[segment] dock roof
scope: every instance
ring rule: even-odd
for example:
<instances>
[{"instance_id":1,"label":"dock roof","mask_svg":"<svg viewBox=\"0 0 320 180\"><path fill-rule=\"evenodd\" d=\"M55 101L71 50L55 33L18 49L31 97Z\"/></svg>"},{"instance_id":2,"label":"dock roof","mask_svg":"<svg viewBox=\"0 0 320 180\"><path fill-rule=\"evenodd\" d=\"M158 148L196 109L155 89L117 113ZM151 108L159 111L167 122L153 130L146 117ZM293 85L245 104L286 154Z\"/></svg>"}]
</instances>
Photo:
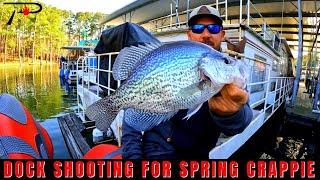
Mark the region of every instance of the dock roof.
<instances>
[{"instance_id":1,"label":"dock roof","mask_svg":"<svg viewBox=\"0 0 320 180\"><path fill-rule=\"evenodd\" d=\"M251 0L251 3L254 4L255 8L250 8L250 17L252 21L261 24L265 22L274 30L280 32L287 41L293 51L298 51L298 42L299 38L298 33L298 0ZM175 3L178 2L178 12L182 12L186 10L188 0L138 0L118 10L106 17L101 22L102 24L111 25L118 25L127 22L131 22L139 24L144 24L159 19L159 17L164 17L171 14L170 4L172 4L174 12L175 10ZM303 40L304 54L311 52L311 48L316 44L320 47L320 42L315 43L315 38L317 34L317 25L320 21L320 1L310 0L301 0L302 4L303 28ZM239 9L240 0L228 0L227 4L228 8L228 23L239 21L240 7ZM189 0L189 10L203 4L212 4L216 2L211 0ZM243 5L242 11L243 19L247 19L247 10L246 5L248 1L242 1ZM256 28L260 28L252 23L251 27ZM224 8L225 4L220 4L220 7Z\"/></svg>"}]
</instances>

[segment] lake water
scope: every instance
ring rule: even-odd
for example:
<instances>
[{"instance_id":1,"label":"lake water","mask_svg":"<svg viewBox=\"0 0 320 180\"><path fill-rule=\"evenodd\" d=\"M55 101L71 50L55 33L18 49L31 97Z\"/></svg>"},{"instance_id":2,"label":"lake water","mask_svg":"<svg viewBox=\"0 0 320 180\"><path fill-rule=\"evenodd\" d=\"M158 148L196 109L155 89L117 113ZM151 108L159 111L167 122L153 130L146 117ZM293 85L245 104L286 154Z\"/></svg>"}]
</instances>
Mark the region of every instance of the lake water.
<instances>
[{"instance_id":1,"label":"lake water","mask_svg":"<svg viewBox=\"0 0 320 180\"><path fill-rule=\"evenodd\" d=\"M59 65L57 64L30 65L26 64L21 66L17 64L12 64L10 65L0 65L0 93L8 93L18 98L31 112L35 119L42 120L58 116L67 112L72 111L72 107L76 106L76 86L70 86L60 81L59 74Z\"/></svg>"}]
</instances>

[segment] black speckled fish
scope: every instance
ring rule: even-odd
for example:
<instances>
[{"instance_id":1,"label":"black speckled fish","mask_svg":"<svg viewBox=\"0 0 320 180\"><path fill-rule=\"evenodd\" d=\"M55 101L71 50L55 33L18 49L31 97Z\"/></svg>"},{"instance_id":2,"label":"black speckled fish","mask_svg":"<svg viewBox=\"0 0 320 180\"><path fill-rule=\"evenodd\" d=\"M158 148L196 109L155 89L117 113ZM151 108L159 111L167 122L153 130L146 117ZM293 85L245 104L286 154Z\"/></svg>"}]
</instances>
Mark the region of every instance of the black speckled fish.
<instances>
[{"instance_id":1,"label":"black speckled fish","mask_svg":"<svg viewBox=\"0 0 320 180\"><path fill-rule=\"evenodd\" d=\"M206 101L211 97L220 91L225 84L233 83L242 88L245 88L247 73L244 62L236 60L215 50L204 44L191 41L181 41L162 45L149 45L125 48L119 54L113 68L113 75L116 80L125 80L123 84L117 89L115 93L96 102L87 108L86 115L91 120L95 120L97 128L103 131L107 130L117 114L121 109L125 109L124 119L129 125L140 131L148 130L171 117L181 109L189 109L186 119L193 115L201 106Z\"/></svg>"}]
</instances>

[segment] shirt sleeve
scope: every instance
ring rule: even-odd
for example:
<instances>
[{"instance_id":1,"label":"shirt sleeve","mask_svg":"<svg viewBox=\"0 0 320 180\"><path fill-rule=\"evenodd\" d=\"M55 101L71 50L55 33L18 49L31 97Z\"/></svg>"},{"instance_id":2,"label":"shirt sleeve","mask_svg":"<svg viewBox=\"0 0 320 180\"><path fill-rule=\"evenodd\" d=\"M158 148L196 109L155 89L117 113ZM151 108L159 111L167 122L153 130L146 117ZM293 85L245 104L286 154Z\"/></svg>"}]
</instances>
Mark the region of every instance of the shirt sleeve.
<instances>
[{"instance_id":1,"label":"shirt sleeve","mask_svg":"<svg viewBox=\"0 0 320 180\"><path fill-rule=\"evenodd\" d=\"M124 121L123 120L122 129L122 143L123 153L122 155L123 159L142 159L143 150L142 147L142 132L136 130L129 125Z\"/></svg>"},{"instance_id":2,"label":"shirt sleeve","mask_svg":"<svg viewBox=\"0 0 320 180\"><path fill-rule=\"evenodd\" d=\"M237 134L243 132L243 131L250 123L252 121L253 115L252 111L248 103L246 103L239 111L234 114L235 115L225 117L219 116L213 112L214 111L209 110L212 117L214 121L222 132L226 135L229 136Z\"/></svg>"}]
</instances>

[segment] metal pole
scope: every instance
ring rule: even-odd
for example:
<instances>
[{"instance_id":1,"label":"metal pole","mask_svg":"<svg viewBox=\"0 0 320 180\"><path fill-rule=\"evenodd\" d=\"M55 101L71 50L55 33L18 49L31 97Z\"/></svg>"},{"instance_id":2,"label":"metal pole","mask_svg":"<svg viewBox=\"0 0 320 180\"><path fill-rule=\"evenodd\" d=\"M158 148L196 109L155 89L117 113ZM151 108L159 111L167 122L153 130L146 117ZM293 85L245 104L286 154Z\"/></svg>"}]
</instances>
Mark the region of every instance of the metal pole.
<instances>
[{"instance_id":1,"label":"metal pole","mask_svg":"<svg viewBox=\"0 0 320 180\"><path fill-rule=\"evenodd\" d=\"M264 108L263 112L265 113L266 111L268 100L269 91L270 87L270 82L271 84L270 80L272 65L268 66L269 67L268 72L267 81L266 90L265 97ZM267 67L267 65L265 66Z\"/></svg>"},{"instance_id":2,"label":"metal pole","mask_svg":"<svg viewBox=\"0 0 320 180\"><path fill-rule=\"evenodd\" d=\"M319 80L320 76L320 66L319 66L320 64L318 63L318 71L316 87L314 99L313 104L313 110L318 110L318 108L317 104L319 100L320 86ZM318 60L317 57L317 49L318 45L317 38L318 33L320 24L320 20L319 23L319 25L317 21L318 21L317 12L317 5L315 0L316 18L316 37L315 37L313 45L311 51L313 50L315 44L315 58L316 62ZM313 79L314 81L316 80L314 79ZM319 121L319 118L318 119Z\"/></svg>"},{"instance_id":3,"label":"metal pole","mask_svg":"<svg viewBox=\"0 0 320 180\"><path fill-rule=\"evenodd\" d=\"M239 24L243 23L242 22L242 8L243 4L242 6L242 0L240 0L240 6L239 4L240 8L240 12L239 16L240 14L239 20Z\"/></svg>"},{"instance_id":4,"label":"metal pole","mask_svg":"<svg viewBox=\"0 0 320 180\"><path fill-rule=\"evenodd\" d=\"M316 89L313 105L313 110L318 110L317 105L318 100L319 102L319 96L318 98L320 91L320 80L319 82L320 74L320 67L318 70L317 82L316 80L317 84L316 85Z\"/></svg>"},{"instance_id":5,"label":"metal pole","mask_svg":"<svg viewBox=\"0 0 320 180\"><path fill-rule=\"evenodd\" d=\"M247 0L247 26L251 25L250 24L250 0Z\"/></svg>"},{"instance_id":6,"label":"metal pole","mask_svg":"<svg viewBox=\"0 0 320 180\"><path fill-rule=\"evenodd\" d=\"M187 15L186 19L188 22L190 15L190 11L189 13L190 5L190 0L187 0ZM187 24L187 26L188 26L188 25Z\"/></svg>"},{"instance_id":7,"label":"metal pole","mask_svg":"<svg viewBox=\"0 0 320 180\"><path fill-rule=\"evenodd\" d=\"M317 28L315 29L317 29L315 35L315 37L311 50L312 51L314 47L316 42L317 42L317 37L319 32L320 22L319 20L319 23L316 23Z\"/></svg>"},{"instance_id":8,"label":"metal pole","mask_svg":"<svg viewBox=\"0 0 320 180\"><path fill-rule=\"evenodd\" d=\"M304 81L305 86L307 84L309 77L311 73L311 70L310 69L312 56L311 52L310 52L308 57L306 69L306 73ZM306 90L309 92L309 89ZM308 88L307 86L306 88Z\"/></svg>"},{"instance_id":9,"label":"metal pole","mask_svg":"<svg viewBox=\"0 0 320 180\"><path fill-rule=\"evenodd\" d=\"M315 56L315 61L318 62L317 56L318 56L318 50L317 52L318 48L318 43L316 43L315 46L315 53L316 51ZM315 12L316 19L315 20L317 25L318 19L317 12L318 14L317 5L317 1L315 0L315 2L314 0L315 4L316 14ZM316 69L314 66L314 75L313 75L315 78L315 73ZM318 27L315 28L318 29ZM316 64L318 65L319 63ZM319 27L319 24L318 25Z\"/></svg>"},{"instance_id":10,"label":"metal pole","mask_svg":"<svg viewBox=\"0 0 320 180\"><path fill-rule=\"evenodd\" d=\"M240 8L239 12L240 10L239 24L239 41L241 41L241 38L242 34L241 36L242 31L241 27L242 19L242 8L243 4L242 6L242 0L240 0L240 6L239 4Z\"/></svg>"},{"instance_id":11,"label":"metal pole","mask_svg":"<svg viewBox=\"0 0 320 180\"><path fill-rule=\"evenodd\" d=\"M226 23L228 19L228 5L227 0L225 0L225 19Z\"/></svg>"},{"instance_id":12,"label":"metal pole","mask_svg":"<svg viewBox=\"0 0 320 180\"><path fill-rule=\"evenodd\" d=\"M296 72L296 76L294 82L293 95L291 105L294 106L296 101L298 91L299 87L300 76L301 70L302 59L303 45L303 30L302 17L302 13L301 0L298 0L298 8L299 26L299 34L298 32L299 38L298 56L297 63Z\"/></svg>"},{"instance_id":13,"label":"metal pole","mask_svg":"<svg viewBox=\"0 0 320 180\"><path fill-rule=\"evenodd\" d=\"M264 21L263 26L263 39L266 40L267 26L266 21Z\"/></svg>"},{"instance_id":14,"label":"metal pole","mask_svg":"<svg viewBox=\"0 0 320 180\"><path fill-rule=\"evenodd\" d=\"M173 6L171 2L170 7L171 11L170 16L170 31L172 29L173 17Z\"/></svg>"},{"instance_id":15,"label":"metal pole","mask_svg":"<svg viewBox=\"0 0 320 180\"><path fill-rule=\"evenodd\" d=\"M177 24L180 29L180 22L178 9L179 7L179 0L177 0L175 1L176 5L175 7L176 17L176 26L177 28Z\"/></svg>"},{"instance_id":16,"label":"metal pole","mask_svg":"<svg viewBox=\"0 0 320 180\"><path fill-rule=\"evenodd\" d=\"M111 72L112 68L111 70L111 54L109 54L108 57L108 84L107 82L108 86L108 97L110 95L111 91L110 92L111 85L110 87L111 75L112 75Z\"/></svg>"}]
</instances>

